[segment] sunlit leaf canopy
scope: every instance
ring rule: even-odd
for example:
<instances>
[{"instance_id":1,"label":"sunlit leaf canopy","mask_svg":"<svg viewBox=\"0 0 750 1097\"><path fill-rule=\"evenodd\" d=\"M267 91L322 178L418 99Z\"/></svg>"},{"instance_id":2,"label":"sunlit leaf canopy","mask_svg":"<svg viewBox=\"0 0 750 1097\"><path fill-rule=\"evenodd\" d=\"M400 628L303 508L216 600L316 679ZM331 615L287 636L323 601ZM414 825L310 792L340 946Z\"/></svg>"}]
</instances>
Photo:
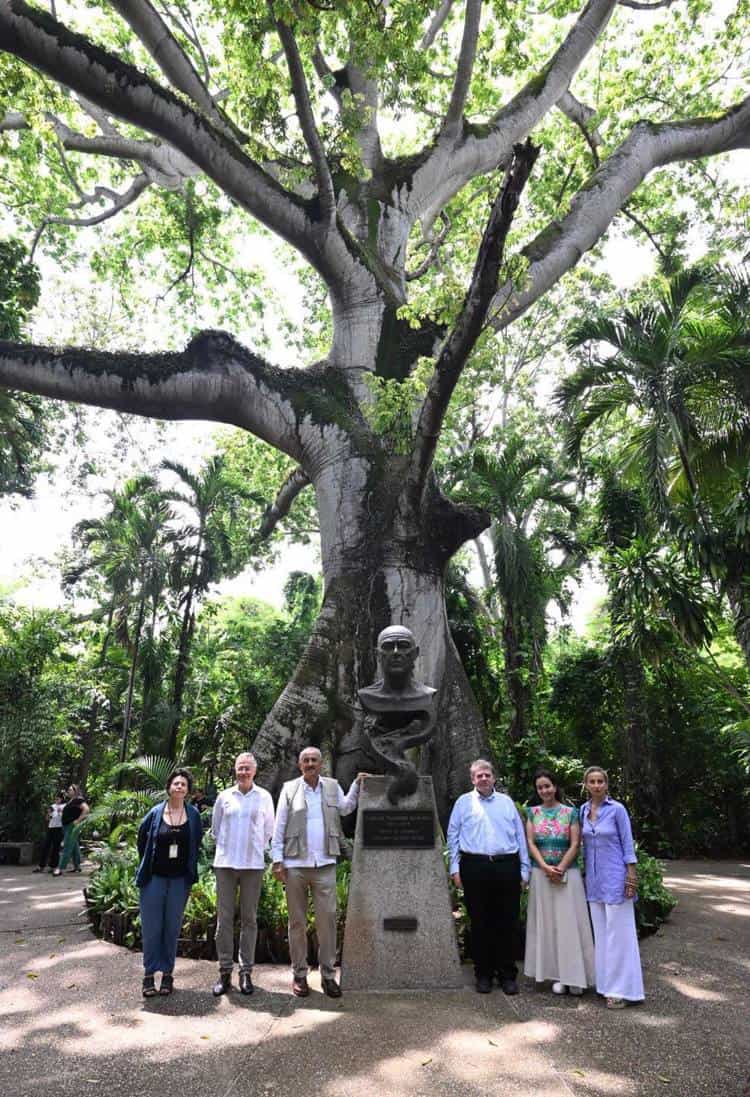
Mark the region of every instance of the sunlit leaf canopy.
<instances>
[{"instance_id":1,"label":"sunlit leaf canopy","mask_svg":"<svg viewBox=\"0 0 750 1097\"><path fill-rule=\"evenodd\" d=\"M361 133L375 118L364 91L346 86L345 65L353 66L377 83L377 124L386 158L416 157L433 143L450 99L462 35L465 4L356 0L269 5L251 1L236 3L159 3L155 5L246 152L287 188L310 196L316 179L299 122L276 20L292 25L312 107L337 192L367 184L369 171L362 159ZM268 308L268 295L254 261L252 235L263 230L181 154L156 140L157 160L152 165L63 148L63 128L89 139L111 130L124 139L154 144L153 137L136 126L83 109L77 96L4 53L0 57L0 118L18 111L29 127L0 133L0 200L15 231L64 266L87 261L96 275L115 279L124 295L145 275L176 310L199 298L216 323L248 325ZM583 109L578 122L554 108L532 131L543 151L512 233L511 272L522 278L523 266L512 267L514 251L561 218L598 164L623 142L637 122L714 118L746 94L750 19L747 2L715 4L708 0L680 0L651 10L619 6L574 77L569 90ZM741 249L747 232L748 198L723 170L720 159L669 165L652 173L629 201L614 228L648 242L669 265L684 252L699 224L712 254ZM476 58L464 111L467 125L479 133L514 96L544 78L545 67L583 10L581 3L496 2L483 6ZM425 272L408 286L411 317L451 318L460 299L499 177L494 172L469 182L446 204L444 240L431 248L438 226L414 225L406 269ZM56 3L57 19L164 85L164 76L129 26L105 3ZM292 346L324 354L328 327L320 311L325 298L316 274L301 271L314 324L287 334ZM96 218L121 203L123 212L102 224L94 244L63 221Z\"/></svg>"}]
</instances>

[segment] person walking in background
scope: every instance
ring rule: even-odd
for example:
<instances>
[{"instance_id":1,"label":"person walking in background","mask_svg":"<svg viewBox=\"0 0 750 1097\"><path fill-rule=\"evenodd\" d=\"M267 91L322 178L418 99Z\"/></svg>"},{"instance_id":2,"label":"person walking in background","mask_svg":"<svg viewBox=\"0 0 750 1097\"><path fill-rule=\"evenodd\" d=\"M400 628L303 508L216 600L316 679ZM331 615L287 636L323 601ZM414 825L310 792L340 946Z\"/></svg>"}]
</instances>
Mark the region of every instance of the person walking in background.
<instances>
[{"instance_id":1,"label":"person walking in background","mask_svg":"<svg viewBox=\"0 0 750 1097\"><path fill-rule=\"evenodd\" d=\"M185 800L192 787L192 776L186 768L176 768L166 780L167 799L151 808L140 824L137 841L140 863L134 880L140 891L140 908L142 931L144 973L142 991L144 998L156 995L154 975L160 971L162 976L158 994L170 995L174 987L173 974L180 928L189 893L198 876L197 867L199 851L203 836L199 812Z\"/></svg>"},{"instance_id":2,"label":"person walking in background","mask_svg":"<svg viewBox=\"0 0 750 1097\"><path fill-rule=\"evenodd\" d=\"M90 811L89 806L82 794L79 786L73 784L68 787L68 799L63 808L61 817L63 829L62 850L58 866L53 870L53 875L59 876L71 859L73 864L73 872L81 872L81 854L79 842L80 827L83 821Z\"/></svg>"},{"instance_id":3,"label":"person walking in background","mask_svg":"<svg viewBox=\"0 0 750 1097\"><path fill-rule=\"evenodd\" d=\"M584 772L584 787L589 799L580 810L586 876L585 883L594 934L596 990L606 998L606 1006L611 1009L623 1008L627 1001L636 1002L645 999L634 911L637 888L637 863L629 817L624 805L608 796L608 775L602 767L592 766Z\"/></svg>"},{"instance_id":4,"label":"person walking in background","mask_svg":"<svg viewBox=\"0 0 750 1097\"><path fill-rule=\"evenodd\" d=\"M532 866L528 905L524 973L539 982L552 980L552 993L581 995L585 988L594 984L594 948L582 877L576 861L580 843L580 827L577 810L573 806L562 803L562 793L556 778L549 770L541 768L536 772L534 783L536 797L540 802L527 807L526 835Z\"/></svg>"},{"instance_id":5,"label":"person walking in background","mask_svg":"<svg viewBox=\"0 0 750 1097\"><path fill-rule=\"evenodd\" d=\"M321 777L322 757L319 748L307 747L300 753L298 763L302 776L283 785L278 802L272 846L273 874L285 884L289 916L289 942L293 972L292 993L298 997L308 997L307 920L308 890L312 893L319 948L319 960L323 992L331 998L341 998L341 989L335 978L336 941L336 860L341 851L342 831L341 816L353 812L357 807L360 783L364 774L358 774L346 796L335 778Z\"/></svg>"},{"instance_id":6,"label":"person walking in background","mask_svg":"<svg viewBox=\"0 0 750 1097\"><path fill-rule=\"evenodd\" d=\"M528 882L530 868L524 827L514 801L508 796L495 790L495 776L493 766L483 758L471 763L470 776L474 789L458 798L451 813L447 834L452 879L456 887L463 890L471 926L471 944L477 991L482 994L491 992L493 975L497 975L501 988L506 995L518 994L515 959L518 936L522 882Z\"/></svg>"},{"instance_id":7,"label":"person walking in background","mask_svg":"<svg viewBox=\"0 0 750 1097\"><path fill-rule=\"evenodd\" d=\"M236 784L219 794L214 805L211 830L216 843L216 850L213 864L216 877L217 907L216 945L219 963L219 978L213 988L213 994L218 997L230 990L233 958L235 899L239 888L241 928L239 946L239 986L242 994L253 994L252 972L257 936L257 911L264 871L264 853L272 837L274 825L274 806L270 793L254 783L258 763L252 753L244 752L237 756L235 763Z\"/></svg>"},{"instance_id":8,"label":"person walking in background","mask_svg":"<svg viewBox=\"0 0 750 1097\"><path fill-rule=\"evenodd\" d=\"M58 793L54 801L48 808L46 814L46 828L38 866L32 871L36 873L43 872L48 865L52 874L57 867L63 835L63 829L62 816L65 799L63 793Z\"/></svg>"}]
</instances>

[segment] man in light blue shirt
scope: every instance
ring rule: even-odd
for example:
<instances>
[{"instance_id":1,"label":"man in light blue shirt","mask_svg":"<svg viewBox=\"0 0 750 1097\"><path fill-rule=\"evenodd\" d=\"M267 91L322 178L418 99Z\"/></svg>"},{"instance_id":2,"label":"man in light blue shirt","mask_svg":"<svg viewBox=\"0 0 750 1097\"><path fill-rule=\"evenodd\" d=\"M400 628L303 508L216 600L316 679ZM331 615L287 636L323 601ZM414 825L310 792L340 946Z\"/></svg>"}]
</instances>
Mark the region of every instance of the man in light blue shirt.
<instances>
[{"instance_id":1,"label":"man in light blue shirt","mask_svg":"<svg viewBox=\"0 0 750 1097\"><path fill-rule=\"evenodd\" d=\"M477 991L483 993L491 992L493 975L497 975L502 990L509 995L518 994L515 957L519 922L521 885L528 883L530 867L524 827L514 802L510 797L495 790L495 772L490 762L480 758L471 764L470 771L473 791L460 796L453 807L447 831L451 875L456 886L463 889L471 927L471 943Z\"/></svg>"}]
</instances>

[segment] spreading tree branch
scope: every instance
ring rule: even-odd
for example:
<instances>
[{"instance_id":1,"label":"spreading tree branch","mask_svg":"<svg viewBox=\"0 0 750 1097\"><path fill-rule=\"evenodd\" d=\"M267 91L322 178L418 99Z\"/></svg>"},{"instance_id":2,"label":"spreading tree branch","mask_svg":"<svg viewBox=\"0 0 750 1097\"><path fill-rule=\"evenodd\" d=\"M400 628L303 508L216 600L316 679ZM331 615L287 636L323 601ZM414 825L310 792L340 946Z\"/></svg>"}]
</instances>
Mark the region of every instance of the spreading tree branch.
<instances>
[{"instance_id":1,"label":"spreading tree branch","mask_svg":"<svg viewBox=\"0 0 750 1097\"><path fill-rule=\"evenodd\" d=\"M175 146L243 208L294 246L326 277L335 276L327 267L304 207L230 139L203 116L177 96L131 66L21 0L0 0L0 48L18 57L108 112L148 131Z\"/></svg>"},{"instance_id":2,"label":"spreading tree branch","mask_svg":"<svg viewBox=\"0 0 750 1097\"><path fill-rule=\"evenodd\" d=\"M290 27L282 21L277 21L276 26L284 51L290 76L292 91L301 128L311 158L318 187L320 206L323 220L329 224L335 216L336 200L329 166L315 120L306 79L296 40Z\"/></svg>"},{"instance_id":3,"label":"spreading tree branch","mask_svg":"<svg viewBox=\"0 0 750 1097\"><path fill-rule=\"evenodd\" d=\"M408 489L417 499L422 494L433 459L443 421L452 395L459 380L464 366L484 326L489 308L496 292L505 243L515 212L539 150L528 141L514 149L513 158L493 207L479 250L469 288L457 321L442 347L418 418L412 464L408 478Z\"/></svg>"},{"instance_id":4,"label":"spreading tree branch","mask_svg":"<svg viewBox=\"0 0 750 1097\"><path fill-rule=\"evenodd\" d=\"M240 137L239 132L217 107L207 88L194 68L191 61L164 21L148 0L110 0L111 4L129 25L174 88L187 96L220 128L236 138Z\"/></svg>"},{"instance_id":5,"label":"spreading tree branch","mask_svg":"<svg viewBox=\"0 0 750 1097\"><path fill-rule=\"evenodd\" d=\"M482 7L482 0L466 0L465 16L461 47L457 64L454 82L450 100L441 132L441 138L447 140L455 139L461 128L463 112L470 86L476 54Z\"/></svg>"},{"instance_id":6,"label":"spreading tree branch","mask_svg":"<svg viewBox=\"0 0 750 1097\"><path fill-rule=\"evenodd\" d=\"M110 219L135 202L150 185L150 180L145 174L141 174L132 181L130 186L122 195L103 187L96 187L93 195L82 195L79 208L86 204L100 201L104 198L109 198L112 204L98 214L85 217L78 217L59 215L50 215L45 218L35 234L30 251L30 259L32 259L44 230L50 225L55 224L77 227L88 227L100 224Z\"/></svg>"},{"instance_id":7,"label":"spreading tree branch","mask_svg":"<svg viewBox=\"0 0 750 1097\"><path fill-rule=\"evenodd\" d=\"M295 499L311 482L308 476L301 467L297 467L286 478L278 492L275 501L266 510L255 539L258 541L267 540L271 535L280 521L286 517Z\"/></svg>"},{"instance_id":8,"label":"spreading tree branch","mask_svg":"<svg viewBox=\"0 0 750 1097\"><path fill-rule=\"evenodd\" d=\"M741 148L750 148L750 95L743 101L716 118L703 118L657 124L646 122L637 123L621 146L602 163L572 201L569 213L560 222L552 222L523 252L530 261L525 285L520 291L510 284L501 288L493 304L495 328L504 328L524 312L568 271L600 240L617 214L623 209L631 195L652 170L675 162L697 159Z\"/></svg>"},{"instance_id":9,"label":"spreading tree branch","mask_svg":"<svg viewBox=\"0 0 750 1097\"><path fill-rule=\"evenodd\" d=\"M606 26L618 0L589 0L581 14L549 61L533 79L483 126L465 126L453 143L438 141L424 156L421 167L415 172L412 182L412 204L418 216L430 221L471 178L493 171L509 162L513 147L526 139L536 125L567 91L572 79Z\"/></svg>"},{"instance_id":10,"label":"spreading tree branch","mask_svg":"<svg viewBox=\"0 0 750 1097\"><path fill-rule=\"evenodd\" d=\"M114 126L108 125L106 134L90 137L76 132L61 120L48 112L44 117L51 124L63 150L130 161L138 163L151 181L167 189L175 189L181 186L185 180L200 173L200 169L174 147L154 140L146 140L121 137ZM31 129L25 115L16 111L9 111L0 122L0 131Z\"/></svg>"},{"instance_id":11,"label":"spreading tree branch","mask_svg":"<svg viewBox=\"0 0 750 1097\"><path fill-rule=\"evenodd\" d=\"M425 242L429 244L429 252L425 259L412 271L407 271L405 275L405 279L407 283L418 279L424 276L429 270L435 261L439 253L440 248L446 239L451 227L451 222L447 214L443 210L439 216L443 223L441 230Z\"/></svg>"},{"instance_id":12,"label":"spreading tree branch","mask_svg":"<svg viewBox=\"0 0 750 1097\"><path fill-rule=\"evenodd\" d=\"M150 417L173 420L200 419L226 423L245 428L298 461L303 459L293 400L302 381L301 371L276 369L223 332L205 332L194 337L183 352L148 354L100 352L84 348L48 348L0 341L0 385L63 400L74 401Z\"/></svg>"},{"instance_id":13,"label":"spreading tree branch","mask_svg":"<svg viewBox=\"0 0 750 1097\"><path fill-rule=\"evenodd\" d=\"M582 103L574 97L568 89L558 101L556 105L561 112L579 128L591 151L595 166L599 166L600 161L598 147L601 143L601 137L598 131L589 129L589 122L596 113L593 109Z\"/></svg>"},{"instance_id":14,"label":"spreading tree branch","mask_svg":"<svg viewBox=\"0 0 750 1097\"><path fill-rule=\"evenodd\" d=\"M426 50L432 45L443 26L451 11L453 6L454 0L442 0L442 1L421 41L420 46L422 50Z\"/></svg>"}]
</instances>

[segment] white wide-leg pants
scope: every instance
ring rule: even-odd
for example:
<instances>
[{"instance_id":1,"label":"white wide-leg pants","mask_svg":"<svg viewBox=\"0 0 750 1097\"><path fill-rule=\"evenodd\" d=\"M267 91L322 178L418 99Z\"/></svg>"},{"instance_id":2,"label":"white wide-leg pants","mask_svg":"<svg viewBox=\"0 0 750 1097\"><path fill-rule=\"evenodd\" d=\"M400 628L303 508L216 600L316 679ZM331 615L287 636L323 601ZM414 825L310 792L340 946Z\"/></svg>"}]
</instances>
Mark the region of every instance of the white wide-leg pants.
<instances>
[{"instance_id":1,"label":"white wide-leg pants","mask_svg":"<svg viewBox=\"0 0 750 1097\"><path fill-rule=\"evenodd\" d=\"M633 900L627 900L617 904L608 904L601 902L589 902L594 934L594 949L596 984L597 992L607 997L621 998L630 1001L642 1001L645 997L636 929Z\"/></svg>"}]
</instances>

